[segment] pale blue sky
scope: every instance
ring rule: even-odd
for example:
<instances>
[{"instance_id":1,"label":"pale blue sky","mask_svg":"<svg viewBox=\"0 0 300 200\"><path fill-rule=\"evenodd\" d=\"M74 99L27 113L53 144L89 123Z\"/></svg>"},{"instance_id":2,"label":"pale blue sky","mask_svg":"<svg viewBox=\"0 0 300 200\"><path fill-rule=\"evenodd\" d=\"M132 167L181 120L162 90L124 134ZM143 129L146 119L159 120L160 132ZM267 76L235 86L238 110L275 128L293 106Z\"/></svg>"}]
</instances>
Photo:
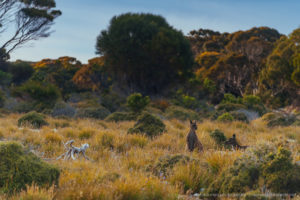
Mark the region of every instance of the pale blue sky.
<instances>
[{"instance_id":1,"label":"pale blue sky","mask_svg":"<svg viewBox=\"0 0 300 200\"><path fill-rule=\"evenodd\" d=\"M190 31L195 29L204 28L220 31L233 32L239 30L244 30L249 29L255 26L268 26L277 29L280 33L287 34L291 33L294 29L298 28L300 23L300 1L296 0L56 0L57 6L64 14L57 19L55 25L51 28L56 31L48 38L36 41L17 50L11 54L11 60L21 59L24 60L37 61L46 58L57 58L61 56L70 56L75 57L84 63L89 59L95 57L95 48L96 38L100 31L107 28L110 20L113 16L128 12L142 12L158 14L166 18L170 25L182 31L186 34Z\"/></svg>"}]
</instances>

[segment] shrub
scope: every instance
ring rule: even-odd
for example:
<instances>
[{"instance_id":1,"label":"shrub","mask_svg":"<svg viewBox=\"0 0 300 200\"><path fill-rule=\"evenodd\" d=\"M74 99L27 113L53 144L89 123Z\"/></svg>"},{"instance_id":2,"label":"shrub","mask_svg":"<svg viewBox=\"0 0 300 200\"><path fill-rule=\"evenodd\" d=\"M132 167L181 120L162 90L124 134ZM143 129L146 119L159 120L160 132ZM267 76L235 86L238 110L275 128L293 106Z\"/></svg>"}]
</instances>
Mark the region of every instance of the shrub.
<instances>
[{"instance_id":1,"label":"shrub","mask_svg":"<svg viewBox=\"0 0 300 200\"><path fill-rule=\"evenodd\" d=\"M268 113L262 116L262 120L266 122L268 127L283 126L288 126L293 124L296 120L295 116L291 115L286 115L279 113Z\"/></svg>"},{"instance_id":2,"label":"shrub","mask_svg":"<svg viewBox=\"0 0 300 200\"><path fill-rule=\"evenodd\" d=\"M34 72L34 70L32 66L28 63L20 61L18 61L12 64L8 67L8 72L12 74L12 82L17 85L19 85L26 81L31 77Z\"/></svg>"},{"instance_id":3,"label":"shrub","mask_svg":"<svg viewBox=\"0 0 300 200\"><path fill-rule=\"evenodd\" d=\"M292 163L291 152L279 146L277 153L272 153L267 156L267 161L262 166L262 174L264 177L267 188L273 192L280 193L299 193L300 191L299 184L300 186L300 167Z\"/></svg>"},{"instance_id":4,"label":"shrub","mask_svg":"<svg viewBox=\"0 0 300 200\"><path fill-rule=\"evenodd\" d=\"M241 109L245 109L246 108L245 106L241 104L231 103L222 103L217 106L217 111L223 111L227 112L234 111Z\"/></svg>"},{"instance_id":5,"label":"shrub","mask_svg":"<svg viewBox=\"0 0 300 200\"><path fill-rule=\"evenodd\" d=\"M41 114L38 113L34 111L31 112L30 112L21 117L18 121L18 126L26 126L28 125L34 128L38 128L38 129L44 126L49 124L45 121L45 117Z\"/></svg>"},{"instance_id":6,"label":"shrub","mask_svg":"<svg viewBox=\"0 0 300 200\"><path fill-rule=\"evenodd\" d=\"M111 114L104 120L111 122L127 121L137 120L135 119L137 119L137 115L133 113L121 112L115 112Z\"/></svg>"},{"instance_id":7,"label":"shrub","mask_svg":"<svg viewBox=\"0 0 300 200\"><path fill-rule=\"evenodd\" d=\"M230 93L226 93L225 92L224 97L221 103L229 103L238 104L242 104L242 99L240 97L236 97Z\"/></svg>"},{"instance_id":8,"label":"shrub","mask_svg":"<svg viewBox=\"0 0 300 200\"><path fill-rule=\"evenodd\" d=\"M234 118L231 114L226 112L226 113L223 114L218 117L217 120L221 122L231 122L235 119Z\"/></svg>"},{"instance_id":9,"label":"shrub","mask_svg":"<svg viewBox=\"0 0 300 200\"><path fill-rule=\"evenodd\" d=\"M210 135L218 145L224 145L224 143L227 139L223 132L218 129L216 129L210 133Z\"/></svg>"},{"instance_id":10,"label":"shrub","mask_svg":"<svg viewBox=\"0 0 300 200\"><path fill-rule=\"evenodd\" d=\"M245 105L249 107L252 107L259 104L262 104L260 97L253 95L245 95L242 100Z\"/></svg>"},{"instance_id":11,"label":"shrub","mask_svg":"<svg viewBox=\"0 0 300 200\"><path fill-rule=\"evenodd\" d=\"M4 71L0 70L0 85L8 86L11 82L12 76L10 73L2 72Z\"/></svg>"},{"instance_id":12,"label":"shrub","mask_svg":"<svg viewBox=\"0 0 300 200\"><path fill-rule=\"evenodd\" d=\"M49 83L44 82L32 81L28 81L21 86L15 89L14 94L18 96L22 96L23 97L28 95L29 96L41 106L46 108L53 107L56 101L60 96L60 93L57 87Z\"/></svg>"},{"instance_id":13,"label":"shrub","mask_svg":"<svg viewBox=\"0 0 300 200\"><path fill-rule=\"evenodd\" d=\"M20 144L13 142L3 143L3 141L0 145L0 194L2 190L2 192L7 193L18 192L23 189L26 189L26 185L36 184L37 186L44 187L50 186L53 184L58 184L58 180L60 173L58 169L50 164L46 163L41 160L35 155L24 150Z\"/></svg>"},{"instance_id":14,"label":"shrub","mask_svg":"<svg viewBox=\"0 0 300 200\"><path fill-rule=\"evenodd\" d=\"M229 113L233 116L234 120L241 121L248 123L249 121L248 122L248 117L242 112L234 111Z\"/></svg>"},{"instance_id":15,"label":"shrub","mask_svg":"<svg viewBox=\"0 0 300 200\"><path fill-rule=\"evenodd\" d=\"M144 113L139 117L137 122L135 123L134 127L129 129L128 132L129 133L138 133L145 134L150 137L153 137L159 135L163 132L165 131L165 126L164 124L159 118L148 113Z\"/></svg>"},{"instance_id":16,"label":"shrub","mask_svg":"<svg viewBox=\"0 0 300 200\"><path fill-rule=\"evenodd\" d=\"M55 117L73 117L76 113L76 109L70 105L66 103L62 102L58 102L60 103L56 103L52 111L52 116Z\"/></svg>"},{"instance_id":17,"label":"shrub","mask_svg":"<svg viewBox=\"0 0 300 200\"><path fill-rule=\"evenodd\" d=\"M76 115L76 117L83 118L88 118L101 119L101 120L106 118L110 113L111 112L107 109L101 106L97 107L92 107L84 108L80 109Z\"/></svg>"},{"instance_id":18,"label":"shrub","mask_svg":"<svg viewBox=\"0 0 300 200\"><path fill-rule=\"evenodd\" d=\"M148 96L144 97L139 93L134 93L129 96L128 95L127 101L127 105L130 109L133 112L138 113L142 111L150 102L150 98Z\"/></svg>"},{"instance_id":19,"label":"shrub","mask_svg":"<svg viewBox=\"0 0 300 200\"><path fill-rule=\"evenodd\" d=\"M277 154L273 147L263 145L265 146L259 146L253 149L249 149L246 153L236 160L233 165L226 170L212 183L210 185L207 191L209 193L243 193L258 190L265 185L267 190L270 190L274 193L298 193L300 190L298 186L300 183L299 172L300 174L300 167L292 163L291 153L287 150L281 147L277 148Z\"/></svg>"},{"instance_id":20,"label":"shrub","mask_svg":"<svg viewBox=\"0 0 300 200\"><path fill-rule=\"evenodd\" d=\"M125 99L117 94L115 93L108 93L110 94L105 94L102 96L101 97L101 104L111 112L113 112L117 111L120 107L120 106L126 102L126 99Z\"/></svg>"},{"instance_id":21,"label":"shrub","mask_svg":"<svg viewBox=\"0 0 300 200\"><path fill-rule=\"evenodd\" d=\"M166 117L170 119L174 119L172 118L178 119L184 121L189 119L192 120L199 120L200 118L200 117L195 111L187 109L177 106L171 106L167 108L166 113Z\"/></svg>"}]
</instances>

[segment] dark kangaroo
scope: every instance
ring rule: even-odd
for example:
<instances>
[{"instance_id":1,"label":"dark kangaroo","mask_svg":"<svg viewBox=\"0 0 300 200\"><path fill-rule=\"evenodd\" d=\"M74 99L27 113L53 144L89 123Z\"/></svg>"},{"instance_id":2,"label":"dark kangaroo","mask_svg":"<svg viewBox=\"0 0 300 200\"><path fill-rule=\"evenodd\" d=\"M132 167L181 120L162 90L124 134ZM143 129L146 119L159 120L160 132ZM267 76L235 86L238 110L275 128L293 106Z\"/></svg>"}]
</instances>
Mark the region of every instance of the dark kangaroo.
<instances>
[{"instance_id":1,"label":"dark kangaroo","mask_svg":"<svg viewBox=\"0 0 300 200\"><path fill-rule=\"evenodd\" d=\"M225 143L226 146L229 146L235 149L245 149L249 146L243 146L239 145L236 139L236 135L234 133L231 139L230 137Z\"/></svg>"},{"instance_id":2,"label":"dark kangaroo","mask_svg":"<svg viewBox=\"0 0 300 200\"><path fill-rule=\"evenodd\" d=\"M203 151L203 146L199 140L196 134L197 126L196 121L192 122L190 119L190 130L187 136L187 146L189 151L192 152L195 148L198 149L199 152Z\"/></svg>"}]
</instances>

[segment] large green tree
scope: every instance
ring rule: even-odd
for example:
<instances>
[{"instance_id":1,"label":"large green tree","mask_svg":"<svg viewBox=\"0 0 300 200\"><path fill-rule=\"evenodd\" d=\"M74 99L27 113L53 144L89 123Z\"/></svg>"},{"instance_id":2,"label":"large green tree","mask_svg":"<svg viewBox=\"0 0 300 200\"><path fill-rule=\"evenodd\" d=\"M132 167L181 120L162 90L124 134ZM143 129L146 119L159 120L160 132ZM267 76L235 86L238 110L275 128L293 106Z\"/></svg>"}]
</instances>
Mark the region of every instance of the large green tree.
<instances>
[{"instance_id":1,"label":"large green tree","mask_svg":"<svg viewBox=\"0 0 300 200\"><path fill-rule=\"evenodd\" d=\"M105 58L106 64L120 84L127 87L132 91L136 91L144 93L158 93L166 86L184 79L188 75L191 70L193 62L192 54L188 40L183 36L182 32L175 29L170 26L163 17L151 14L136 14L128 13L113 17L107 30L103 30L97 39L96 49L98 54L102 54Z\"/></svg>"},{"instance_id":2,"label":"large green tree","mask_svg":"<svg viewBox=\"0 0 300 200\"><path fill-rule=\"evenodd\" d=\"M4 61L8 59L11 52L22 45L30 41L49 36L51 32L50 28L56 18L61 15L61 11L55 9L56 5L55 0L0 0L0 37L9 29L10 37L8 33L5 37L8 39L2 40L2 44L0 44L0 61Z\"/></svg>"},{"instance_id":3,"label":"large green tree","mask_svg":"<svg viewBox=\"0 0 300 200\"><path fill-rule=\"evenodd\" d=\"M265 99L276 100L276 102L271 102L277 104L277 106L283 106L292 103L292 101L297 100L294 103L300 104L297 99L299 99L300 89L299 90L300 82L300 29L296 29L288 36L283 36L278 40L274 49L268 57L265 69L261 72L260 77L261 86L260 88L260 92L265 95Z\"/></svg>"}]
</instances>

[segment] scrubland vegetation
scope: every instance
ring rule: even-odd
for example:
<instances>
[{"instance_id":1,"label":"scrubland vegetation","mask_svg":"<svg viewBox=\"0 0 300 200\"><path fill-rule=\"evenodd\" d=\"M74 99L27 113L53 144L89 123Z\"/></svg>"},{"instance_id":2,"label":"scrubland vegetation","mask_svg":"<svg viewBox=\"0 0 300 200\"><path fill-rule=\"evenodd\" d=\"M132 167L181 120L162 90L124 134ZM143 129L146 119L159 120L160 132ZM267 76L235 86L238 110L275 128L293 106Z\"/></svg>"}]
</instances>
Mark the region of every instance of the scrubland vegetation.
<instances>
[{"instance_id":1,"label":"scrubland vegetation","mask_svg":"<svg viewBox=\"0 0 300 200\"><path fill-rule=\"evenodd\" d=\"M66 56L55 59L44 59L38 62L9 61L9 53L27 41L49 36L49 28L61 12L55 9L55 1L4 1L0 5L0 11L5 11L0 17L0 22L6 26L14 22L32 22L16 28L16 38L21 31L20 41L13 38L0 48L0 199L95 199L144 200L201 198L206 199L269 199L279 199L278 194L288 194L282 198L297 198L300 192L300 125L299 90L300 82L299 41L300 29L296 29L288 36L280 34L277 30L266 27L255 27L249 30L230 33L222 33L206 29L193 30L186 36L168 24L163 17L156 15L127 13L113 17L107 29L102 31L97 38L96 50L99 57L90 59L87 64L83 64L75 58ZM186 137L189 130L189 120L198 120L197 135L204 148L203 153L186 151ZM89 144L86 154L90 160L80 157L74 160L55 159L66 151L64 143L74 139L74 146L79 147L83 144ZM1 19L10 10L18 10L17 15ZM239 145L232 145L229 141L235 134ZM0 23L0 34L6 30Z\"/></svg>"},{"instance_id":2,"label":"scrubland vegetation","mask_svg":"<svg viewBox=\"0 0 300 200\"><path fill-rule=\"evenodd\" d=\"M294 164L300 160L300 139L299 135L300 127L295 126L281 127L269 129L261 118L248 123L235 121L227 123L209 121L205 120L198 124L198 136L204 147L204 153L191 153L186 150L186 135L189 130L189 122L175 119L162 121L166 126L166 131L162 134L153 138L140 134L128 134L127 130L134 126L134 121L116 122L109 122L104 120L84 119L59 119L47 117L48 126L44 126L39 130L28 127L19 128L17 120L22 115L16 114L9 114L0 120L1 140L1 149L3 145L7 144L6 140L13 140L23 144L25 153L30 150L42 158L47 158L47 162L53 165L60 170L60 174L57 186L47 187L32 185L28 182L28 189L10 198L15 199L21 198L28 199L165 199L176 199L182 195L188 195L196 193L204 194L257 193L299 193L299 167ZM75 146L80 146L84 143L88 143L91 147L86 151L92 161L86 160L82 157L74 161L54 160L65 151L62 142L70 139L75 139ZM216 129L221 130L227 138L235 133L240 144L250 146L245 150L235 150L227 149L218 143L210 134ZM1 169L1 179L7 176ZM17 159L12 152L11 160Z\"/></svg>"}]
</instances>

